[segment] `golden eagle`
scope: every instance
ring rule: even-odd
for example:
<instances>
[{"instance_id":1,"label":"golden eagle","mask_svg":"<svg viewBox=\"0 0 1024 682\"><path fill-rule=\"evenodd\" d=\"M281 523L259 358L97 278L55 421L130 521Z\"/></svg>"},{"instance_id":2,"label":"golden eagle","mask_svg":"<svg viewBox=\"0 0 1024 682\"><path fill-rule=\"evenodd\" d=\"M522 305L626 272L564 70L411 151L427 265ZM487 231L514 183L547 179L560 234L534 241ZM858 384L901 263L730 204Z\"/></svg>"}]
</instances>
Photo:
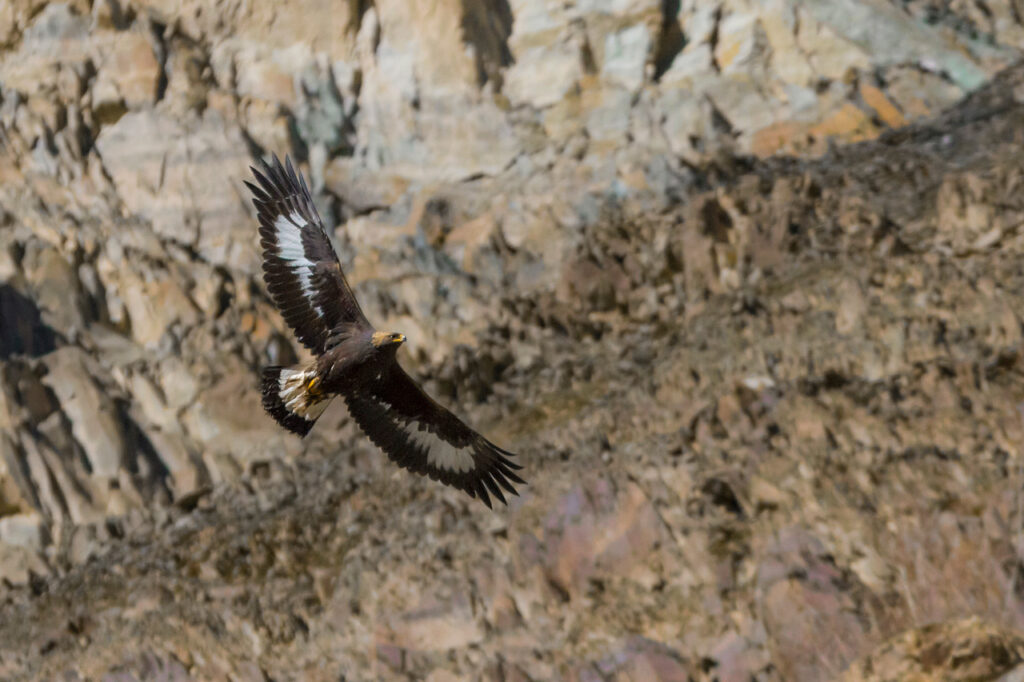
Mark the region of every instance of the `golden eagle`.
<instances>
[{"instance_id":1,"label":"golden eagle","mask_svg":"<svg viewBox=\"0 0 1024 682\"><path fill-rule=\"evenodd\" d=\"M304 179L296 173L288 157L284 167L275 154L272 166L261 161L262 171L251 168L259 187L247 181L257 212L263 257L264 278L272 299L301 343L316 355L315 361L305 366L264 368L262 375L262 405L283 427L304 437L334 397L341 395L355 421L372 441L398 465L461 490L491 506L490 494L505 503L502 489L517 495L512 483L526 484L514 471L522 468L509 460L515 455L492 444L427 395L397 363L396 353L405 335L377 331L366 319L344 275Z\"/></svg>"}]
</instances>

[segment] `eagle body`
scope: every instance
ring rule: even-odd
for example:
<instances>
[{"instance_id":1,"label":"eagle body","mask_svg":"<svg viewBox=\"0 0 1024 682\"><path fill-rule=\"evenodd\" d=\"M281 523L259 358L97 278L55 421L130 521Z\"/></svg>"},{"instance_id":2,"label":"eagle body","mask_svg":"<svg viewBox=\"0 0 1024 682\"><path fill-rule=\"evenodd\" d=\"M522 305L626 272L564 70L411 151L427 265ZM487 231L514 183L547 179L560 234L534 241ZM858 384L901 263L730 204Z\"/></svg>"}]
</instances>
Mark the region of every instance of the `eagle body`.
<instances>
[{"instance_id":1,"label":"eagle body","mask_svg":"<svg viewBox=\"0 0 1024 682\"><path fill-rule=\"evenodd\" d=\"M341 396L356 424L399 466L459 489L491 506L491 495L505 503L503 491L517 495L513 483L526 483L513 471L521 468L509 459L515 455L494 445L425 393L398 363L397 351L406 338L402 334L378 331L368 322L344 276L304 179L295 172L289 159L284 166L275 155L272 164L252 169L257 184L247 182L256 208L263 253L263 271L269 294L298 338L317 358L309 365L287 368L274 365L263 370L261 384L264 408L283 428L305 437L334 397Z\"/></svg>"}]
</instances>

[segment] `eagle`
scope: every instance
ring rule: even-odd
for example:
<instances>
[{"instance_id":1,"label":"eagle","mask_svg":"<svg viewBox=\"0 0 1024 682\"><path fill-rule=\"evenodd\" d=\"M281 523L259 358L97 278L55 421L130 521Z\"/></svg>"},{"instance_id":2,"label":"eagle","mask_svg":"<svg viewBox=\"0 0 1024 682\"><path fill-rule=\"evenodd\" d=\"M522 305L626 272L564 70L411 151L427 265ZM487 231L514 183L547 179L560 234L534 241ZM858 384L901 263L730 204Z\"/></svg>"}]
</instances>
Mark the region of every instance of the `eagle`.
<instances>
[{"instance_id":1,"label":"eagle","mask_svg":"<svg viewBox=\"0 0 1024 682\"><path fill-rule=\"evenodd\" d=\"M510 460L515 455L494 445L425 393L397 362L397 351L407 338L402 333L378 331L369 323L347 281L304 178L296 172L287 156L284 166L275 154L271 165L259 159L260 169L250 167L257 184L246 181L256 210L263 258L263 274L270 296L299 341L316 357L311 363L294 367L268 366L261 373L262 406L284 428L304 438L332 400L340 395L357 426L396 464L412 472L426 476L463 491L491 508L491 495L507 505L503 491L518 495L513 483L526 484L514 471L522 468Z\"/></svg>"}]
</instances>

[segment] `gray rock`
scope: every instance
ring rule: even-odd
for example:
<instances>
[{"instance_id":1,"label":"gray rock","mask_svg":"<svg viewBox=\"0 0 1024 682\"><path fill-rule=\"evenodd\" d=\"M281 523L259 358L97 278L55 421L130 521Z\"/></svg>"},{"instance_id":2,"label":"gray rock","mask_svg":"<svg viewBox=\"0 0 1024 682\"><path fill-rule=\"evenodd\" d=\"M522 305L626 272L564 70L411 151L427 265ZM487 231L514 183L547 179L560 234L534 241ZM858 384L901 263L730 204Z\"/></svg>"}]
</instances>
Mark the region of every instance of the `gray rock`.
<instances>
[{"instance_id":1,"label":"gray rock","mask_svg":"<svg viewBox=\"0 0 1024 682\"><path fill-rule=\"evenodd\" d=\"M98 386L87 368L90 361L80 348L65 347L46 356L45 361L47 373L42 382L51 389L60 403L61 409L71 423L72 433L86 455L92 474L102 480L115 479L125 462L126 448L122 426L122 419L110 397Z\"/></svg>"},{"instance_id":2,"label":"gray rock","mask_svg":"<svg viewBox=\"0 0 1024 682\"><path fill-rule=\"evenodd\" d=\"M46 3L0 2L0 576L24 585L0 588L0 678L357 679L794 679L831 677L879 645L862 669L916 672L922 621L942 623L967 610L1004 623L1023 611L1014 591L1018 562L1021 326L1021 69L982 85L1020 54L1024 28L1007 3L849 2L445 0L429 3L303 0L291 6L211 0ZM399 471L368 442L336 400L304 441L283 432L261 410L257 368L308 360L266 295L249 195L242 183L257 155L289 154L304 174L366 313L376 325L408 334L402 361L434 397L521 458L529 484L507 509L486 514L467 497ZM977 676L1014 675L1016 639L979 628L938 627L969 646L971 661L937 647L927 658ZM897 627L915 634L882 645Z\"/></svg>"},{"instance_id":3,"label":"gray rock","mask_svg":"<svg viewBox=\"0 0 1024 682\"><path fill-rule=\"evenodd\" d=\"M244 205L242 180L248 175L249 157L242 137L237 127L226 122L217 112L208 110L201 119L191 118L184 123L155 111L125 114L115 125L103 128L95 144L126 208L149 222L158 236L195 248L207 261L244 270L256 269L256 254L250 230L242 228L250 216Z\"/></svg>"}]
</instances>

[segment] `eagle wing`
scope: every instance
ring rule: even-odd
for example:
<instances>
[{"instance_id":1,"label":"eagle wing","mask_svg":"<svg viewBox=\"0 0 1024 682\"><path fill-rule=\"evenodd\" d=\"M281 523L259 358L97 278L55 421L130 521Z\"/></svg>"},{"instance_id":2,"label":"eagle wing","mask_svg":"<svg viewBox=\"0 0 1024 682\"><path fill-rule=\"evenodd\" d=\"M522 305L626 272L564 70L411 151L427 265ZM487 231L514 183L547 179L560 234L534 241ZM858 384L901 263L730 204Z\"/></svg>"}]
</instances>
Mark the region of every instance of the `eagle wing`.
<instances>
[{"instance_id":1,"label":"eagle wing","mask_svg":"<svg viewBox=\"0 0 1024 682\"><path fill-rule=\"evenodd\" d=\"M526 484L513 470L521 469L507 458L515 456L491 443L430 397L396 363L377 380L360 386L343 395L353 418L372 441L385 452L390 459L402 467L461 490L491 506L490 494L506 504L502 489L512 494L518 494L512 483Z\"/></svg>"},{"instance_id":2,"label":"eagle wing","mask_svg":"<svg viewBox=\"0 0 1024 682\"><path fill-rule=\"evenodd\" d=\"M250 189L257 212L263 257L264 278L273 301L302 344L319 356L331 346L333 338L348 327L369 325L345 277L304 179L296 173L288 157L284 167L275 154L271 165L261 161L262 171L251 168L259 186L249 182L245 183Z\"/></svg>"}]
</instances>

